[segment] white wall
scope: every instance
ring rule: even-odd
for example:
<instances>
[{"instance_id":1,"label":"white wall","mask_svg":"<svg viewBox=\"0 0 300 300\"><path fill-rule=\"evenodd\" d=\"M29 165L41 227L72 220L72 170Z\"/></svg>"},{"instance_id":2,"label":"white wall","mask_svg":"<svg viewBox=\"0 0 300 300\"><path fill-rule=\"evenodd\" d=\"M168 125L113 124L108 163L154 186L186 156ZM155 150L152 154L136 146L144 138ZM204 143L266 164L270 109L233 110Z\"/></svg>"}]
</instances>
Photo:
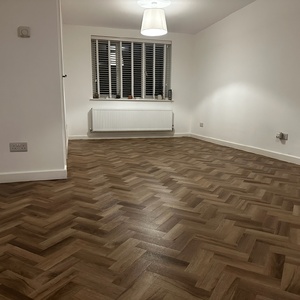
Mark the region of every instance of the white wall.
<instances>
[{"instance_id":1,"label":"white wall","mask_svg":"<svg viewBox=\"0 0 300 300\"><path fill-rule=\"evenodd\" d=\"M195 40L195 86L193 118L191 131L196 136L203 136L213 141L291 161L300 162L300 136L299 132L300 124L300 41L299 37L300 27L300 0L258 0L248 6L196 35ZM275 139L275 135L279 130L289 134L289 139L285 144ZM204 122L204 128L199 127L200 122Z\"/></svg>"},{"instance_id":2,"label":"white wall","mask_svg":"<svg viewBox=\"0 0 300 300\"><path fill-rule=\"evenodd\" d=\"M69 25L64 25L63 28L64 63L65 71L68 76L65 81L66 85L66 96L68 133L70 138L83 138L89 135L89 130L88 113L91 108L108 107L122 108L143 107L157 108L169 106L173 108L175 119L175 130L176 134L185 134L190 132L191 100L190 96L191 82L191 72L193 64L192 58L193 48L193 36L184 34L170 34L161 38L172 41L172 73L173 103L142 103L123 101L110 102L90 101L92 94L91 50L90 43L91 35L119 37L140 38L144 38L138 30L129 30ZM91 136L106 136L103 134L94 134ZM132 132L129 136L135 136ZM123 136L119 133L118 136Z\"/></svg>"},{"instance_id":3,"label":"white wall","mask_svg":"<svg viewBox=\"0 0 300 300\"><path fill-rule=\"evenodd\" d=\"M64 126L62 100L59 32L60 28L59 21L59 1L47 0L0 0L0 34L1 38L0 55L0 141L0 182L62 178L66 176L64 144L63 138L64 132ZM28 153L9 153L9 142L28 142ZM18 38L17 31L18 26L31 26L31 38Z\"/></svg>"},{"instance_id":4,"label":"white wall","mask_svg":"<svg viewBox=\"0 0 300 300\"><path fill-rule=\"evenodd\" d=\"M175 115L175 133L180 134L189 134L215 142L285 160L300 163L300 138L297 130L300 126L300 90L298 82L300 66L300 41L297 37L300 29L300 0L258 0L248 6L196 35L175 34L171 33L161 39L171 40L173 45L172 68L172 86L174 93L174 103L151 103L113 102L89 101L92 95L91 78L91 64L90 41L91 35L142 38L138 30L130 30L64 25L64 53L65 71L68 75L66 82L67 120L69 137L74 138L94 137L99 135L89 134L88 112L91 108L108 107L158 107L166 104L173 108ZM281 131L289 134L289 140L283 143L276 139L276 133ZM199 127L200 122L204 122L204 128Z\"/></svg>"}]
</instances>

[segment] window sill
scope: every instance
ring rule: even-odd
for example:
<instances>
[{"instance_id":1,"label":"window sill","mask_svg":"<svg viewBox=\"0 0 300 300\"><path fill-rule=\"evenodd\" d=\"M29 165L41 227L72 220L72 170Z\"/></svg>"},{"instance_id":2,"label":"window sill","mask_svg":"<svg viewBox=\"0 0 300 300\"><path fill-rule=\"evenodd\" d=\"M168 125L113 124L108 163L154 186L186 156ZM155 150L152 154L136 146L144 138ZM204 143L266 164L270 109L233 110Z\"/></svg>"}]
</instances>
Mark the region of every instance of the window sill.
<instances>
[{"instance_id":1,"label":"window sill","mask_svg":"<svg viewBox=\"0 0 300 300\"><path fill-rule=\"evenodd\" d=\"M128 98L119 99L115 98L111 99L93 98L91 98L90 101L102 101L111 102L165 102L172 103L173 101L174 100L170 100L164 99L165 100L149 99L126 99Z\"/></svg>"}]
</instances>

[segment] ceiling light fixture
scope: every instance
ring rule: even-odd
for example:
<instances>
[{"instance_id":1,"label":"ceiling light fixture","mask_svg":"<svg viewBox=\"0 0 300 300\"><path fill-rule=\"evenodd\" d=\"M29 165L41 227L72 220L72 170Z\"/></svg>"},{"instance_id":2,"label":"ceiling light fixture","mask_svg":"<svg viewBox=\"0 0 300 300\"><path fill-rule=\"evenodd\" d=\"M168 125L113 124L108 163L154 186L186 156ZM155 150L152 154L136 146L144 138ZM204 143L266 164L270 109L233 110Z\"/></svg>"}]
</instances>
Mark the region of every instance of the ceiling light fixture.
<instances>
[{"instance_id":1,"label":"ceiling light fixture","mask_svg":"<svg viewBox=\"0 0 300 300\"><path fill-rule=\"evenodd\" d=\"M143 7L144 8L164 8L170 5L171 4L171 0L138 0L137 2L139 6Z\"/></svg>"},{"instance_id":2,"label":"ceiling light fixture","mask_svg":"<svg viewBox=\"0 0 300 300\"><path fill-rule=\"evenodd\" d=\"M167 28L165 14L163 9L151 8L149 9L145 9L143 16L142 24L141 29L141 34L147 36L161 36L167 34Z\"/></svg>"},{"instance_id":3,"label":"ceiling light fixture","mask_svg":"<svg viewBox=\"0 0 300 300\"><path fill-rule=\"evenodd\" d=\"M141 34L147 36L161 36L167 34L167 26L166 22L165 13L162 8L164 8L171 4L171 0L138 0L138 4L144 8L146 8L144 12L143 17L141 29Z\"/></svg>"}]
</instances>

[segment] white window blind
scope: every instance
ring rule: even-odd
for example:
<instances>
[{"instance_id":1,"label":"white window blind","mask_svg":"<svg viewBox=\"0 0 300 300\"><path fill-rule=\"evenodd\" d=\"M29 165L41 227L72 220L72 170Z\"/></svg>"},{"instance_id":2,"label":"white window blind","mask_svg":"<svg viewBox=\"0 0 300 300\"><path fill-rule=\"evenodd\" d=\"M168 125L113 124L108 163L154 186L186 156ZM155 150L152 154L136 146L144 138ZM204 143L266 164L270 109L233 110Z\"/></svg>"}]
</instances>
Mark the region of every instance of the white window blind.
<instances>
[{"instance_id":1,"label":"white window blind","mask_svg":"<svg viewBox=\"0 0 300 300\"><path fill-rule=\"evenodd\" d=\"M159 94L163 98L167 96L167 93L170 88L171 74L171 44L160 42L118 40L110 39L92 38L91 42L92 62L92 78L93 98L146 98L155 99Z\"/></svg>"}]
</instances>

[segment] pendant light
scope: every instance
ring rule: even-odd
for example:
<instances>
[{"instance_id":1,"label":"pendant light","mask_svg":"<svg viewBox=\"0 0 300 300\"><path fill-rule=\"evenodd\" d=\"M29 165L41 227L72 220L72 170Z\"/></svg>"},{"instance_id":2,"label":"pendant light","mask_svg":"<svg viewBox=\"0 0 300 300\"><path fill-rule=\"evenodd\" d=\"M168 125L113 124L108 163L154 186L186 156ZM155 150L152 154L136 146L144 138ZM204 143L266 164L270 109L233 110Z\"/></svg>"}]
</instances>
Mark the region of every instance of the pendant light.
<instances>
[{"instance_id":1,"label":"pendant light","mask_svg":"<svg viewBox=\"0 0 300 300\"><path fill-rule=\"evenodd\" d=\"M142 24L141 29L141 34L147 36L161 36L167 34L167 26L166 22L165 13L163 9L153 8L148 8L150 9L145 9L143 16Z\"/></svg>"},{"instance_id":2,"label":"pendant light","mask_svg":"<svg viewBox=\"0 0 300 300\"><path fill-rule=\"evenodd\" d=\"M161 36L167 34L167 27L165 13L163 8L171 4L171 0L138 0L138 4L144 8L147 8L144 10L141 29L141 34L147 36Z\"/></svg>"}]
</instances>

